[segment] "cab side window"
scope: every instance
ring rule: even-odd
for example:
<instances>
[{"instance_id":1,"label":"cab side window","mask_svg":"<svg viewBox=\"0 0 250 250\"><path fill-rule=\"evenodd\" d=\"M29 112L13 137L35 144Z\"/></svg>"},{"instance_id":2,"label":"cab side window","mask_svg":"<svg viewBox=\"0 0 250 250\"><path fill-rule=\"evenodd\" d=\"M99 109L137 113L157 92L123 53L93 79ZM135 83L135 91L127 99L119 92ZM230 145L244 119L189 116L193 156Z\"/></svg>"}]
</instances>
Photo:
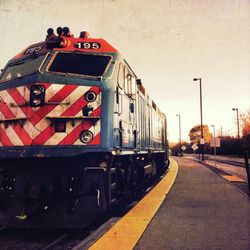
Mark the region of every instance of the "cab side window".
<instances>
[{"instance_id":1,"label":"cab side window","mask_svg":"<svg viewBox=\"0 0 250 250\"><path fill-rule=\"evenodd\" d=\"M128 94L129 94L128 83L128 70L126 66L124 66L124 78L125 82L123 83L125 83L124 88L125 93Z\"/></svg>"},{"instance_id":2,"label":"cab side window","mask_svg":"<svg viewBox=\"0 0 250 250\"><path fill-rule=\"evenodd\" d=\"M136 94L136 79L133 75L131 81L131 94L134 95Z\"/></svg>"},{"instance_id":3,"label":"cab side window","mask_svg":"<svg viewBox=\"0 0 250 250\"><path fill-rule=\"evenodd\" d=\"M126 94L130 97L133 97L136 93L136 80L134 76L130 70L125 66L124 70L125 74L125 81L124 90Z\"/></svg>"},{"instance_id":4,"label":"cab side window","mask_svg":"<svg viewBox=\"0 0 250 250\"><path fill-rule=\"evenodd\" d=\"M118 77L118 84L121 89L124 89L125 80L124 73L124 67L122 63L121 62L119 66Z\"/></svg>"}]
</instances>

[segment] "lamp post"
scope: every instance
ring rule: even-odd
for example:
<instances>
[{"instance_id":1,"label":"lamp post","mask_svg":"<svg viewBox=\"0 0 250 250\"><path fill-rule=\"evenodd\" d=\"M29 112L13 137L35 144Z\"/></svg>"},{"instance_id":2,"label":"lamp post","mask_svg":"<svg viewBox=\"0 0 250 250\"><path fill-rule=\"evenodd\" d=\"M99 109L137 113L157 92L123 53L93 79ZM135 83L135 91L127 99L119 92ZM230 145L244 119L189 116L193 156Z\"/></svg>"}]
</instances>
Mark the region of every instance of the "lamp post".
<instances>
[{"instance_id":1,"label":"lamp post","mask_svg":"<svg viewBox=\"0 0 250 250\"><path fill-rule=\"evenodd\" d=\"M204 161L204 144L203 129L203 119L202 104L202 83L201 78L193 78L193 81L199 81L200 89L200 109L201 125L201 137L200 144L202 145L201 148L202 159L200 160Z\"/></svg>"},{"instance_id":2,"label":"lamp post","mask_svg":"<svg viewBox=\"0 0 250 250\"><path fill-rule=\"evenodd\" d=\"M179 114L175 115L179 117L179 146L180 156L181 154L181 115Z\"/></svg>"},{"instance_id":3,"label":"lamp post","mask_svg":"<svg viewBox=\"0 0 250 250\"><path fill-rule=\"evenodd\" d=\"M213 138L214 152L214 157L215 167L216 165L216 140L215 129L215 125L211 125L212 128L213 126Z\"/></svg>"},{"instance_id":4,"label":"lamp post","mask_svg":"<svg viewBox=\"0 0 250 250\"><path fill-rule=\"evenodd\" d=\"M237 117L237 133L238 141L240 137L239 132L239 117L238 108L232 108L232 111L236 111Z\"/></svg>"}]
</instances>

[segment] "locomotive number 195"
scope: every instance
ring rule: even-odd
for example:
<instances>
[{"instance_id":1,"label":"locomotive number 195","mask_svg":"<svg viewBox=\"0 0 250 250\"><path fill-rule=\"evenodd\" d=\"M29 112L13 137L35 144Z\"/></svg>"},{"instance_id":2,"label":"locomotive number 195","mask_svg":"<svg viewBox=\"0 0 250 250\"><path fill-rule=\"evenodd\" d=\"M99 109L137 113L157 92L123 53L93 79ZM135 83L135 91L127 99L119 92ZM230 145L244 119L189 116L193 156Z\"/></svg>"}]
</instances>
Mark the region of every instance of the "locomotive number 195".
<instances>
[{"instance_id":1,"label":"locomotive number 195","mask_svg":"<svg viewBox=\"0 0 250 250\"><path fill-rule=\"evenodd\" d=\"M76 48L83 49L94 49L96 50L100 48L101 47L99 43L95 42L78 42L74 44L75 49Z\"/></svg>"}]
</instances>

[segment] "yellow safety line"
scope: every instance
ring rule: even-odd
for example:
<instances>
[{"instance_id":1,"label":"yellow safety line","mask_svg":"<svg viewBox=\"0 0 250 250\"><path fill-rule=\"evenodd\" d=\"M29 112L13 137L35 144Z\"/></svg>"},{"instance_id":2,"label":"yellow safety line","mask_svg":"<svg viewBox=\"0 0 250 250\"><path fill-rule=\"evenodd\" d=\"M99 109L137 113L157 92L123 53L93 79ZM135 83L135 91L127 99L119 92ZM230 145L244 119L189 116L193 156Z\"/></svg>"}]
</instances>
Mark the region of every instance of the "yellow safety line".
<instances>
[{"instance_id":1,"label":"yellow safety line","mask_svg":"<svg viewBox=\"0 0 250 250\"><path fill-rule=\"evenodd\" d=\"M105 249L114 250L122 250L133 249L136 244L150 222L157 211L161 204L164 200L166 195L169 191L172 186L177 175L178 169L178 164L174 159L170 159L170 168L167 174L142 200L123 217L109 230L98 240L88 249L93 250L107 250Z\"/></svg>"},{"instance_id":2,"label":"yellow safety line","mask_svg":"<svg viewBox=\"0 0 250 250\"><path fill-rule=\"evenodd\" d=\"M244 180L236 176L223 175L221 176L231 182L246 182Z\"/></svg>"}]
</instances>

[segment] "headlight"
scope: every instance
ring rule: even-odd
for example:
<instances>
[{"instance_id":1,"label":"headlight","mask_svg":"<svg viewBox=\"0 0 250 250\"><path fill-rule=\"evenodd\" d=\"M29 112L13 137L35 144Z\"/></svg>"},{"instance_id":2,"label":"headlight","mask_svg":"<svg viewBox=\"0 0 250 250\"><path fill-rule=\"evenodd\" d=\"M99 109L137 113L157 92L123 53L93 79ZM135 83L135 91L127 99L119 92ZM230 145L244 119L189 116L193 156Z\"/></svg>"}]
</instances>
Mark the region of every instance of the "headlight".
<instances>
[{"instance_id":1,"label":"headlight","mask_svg":"<svg viewBox=\"0 0 250 250\"><path fill-rule=\"evenodd\" d=\"M97 97L96 93L92 91L88 91L85 95L85 100L88 102L94 102L95 101Z\"/></svg>"},{"instance_id":2,"label":"headlight","mask_svg":"<svg viewBox=\"0 0 250 250\"><path fill-rule=\"evenodd\" d=\"M38 86L34 88L33 91L34 95L37 95L35 96L42 94L44 91L44 87L42 86Z\"/></svg>"},{"instance_id":3,"label":"headlight","mask_svg":"<svg viewBox=\"0 0 250 250\"><path fill-rule=\"evenodd\" d=\"M33 99L33 102L34 106L39 106L41 104L41 100L37 98Z\"/></svg>"},{"instance_id":4,"label":"headlight","mask_svg":"<svg viewBox=\"0 0 250 250\"><path fill-rule=\"evenodd\" d=\"M83 131L82 132L80 135L80 138L81 142L86 143L88 143L92 141L93 139L93 133L91 131L87 130Z\"/></svg>"}]
</instances>

